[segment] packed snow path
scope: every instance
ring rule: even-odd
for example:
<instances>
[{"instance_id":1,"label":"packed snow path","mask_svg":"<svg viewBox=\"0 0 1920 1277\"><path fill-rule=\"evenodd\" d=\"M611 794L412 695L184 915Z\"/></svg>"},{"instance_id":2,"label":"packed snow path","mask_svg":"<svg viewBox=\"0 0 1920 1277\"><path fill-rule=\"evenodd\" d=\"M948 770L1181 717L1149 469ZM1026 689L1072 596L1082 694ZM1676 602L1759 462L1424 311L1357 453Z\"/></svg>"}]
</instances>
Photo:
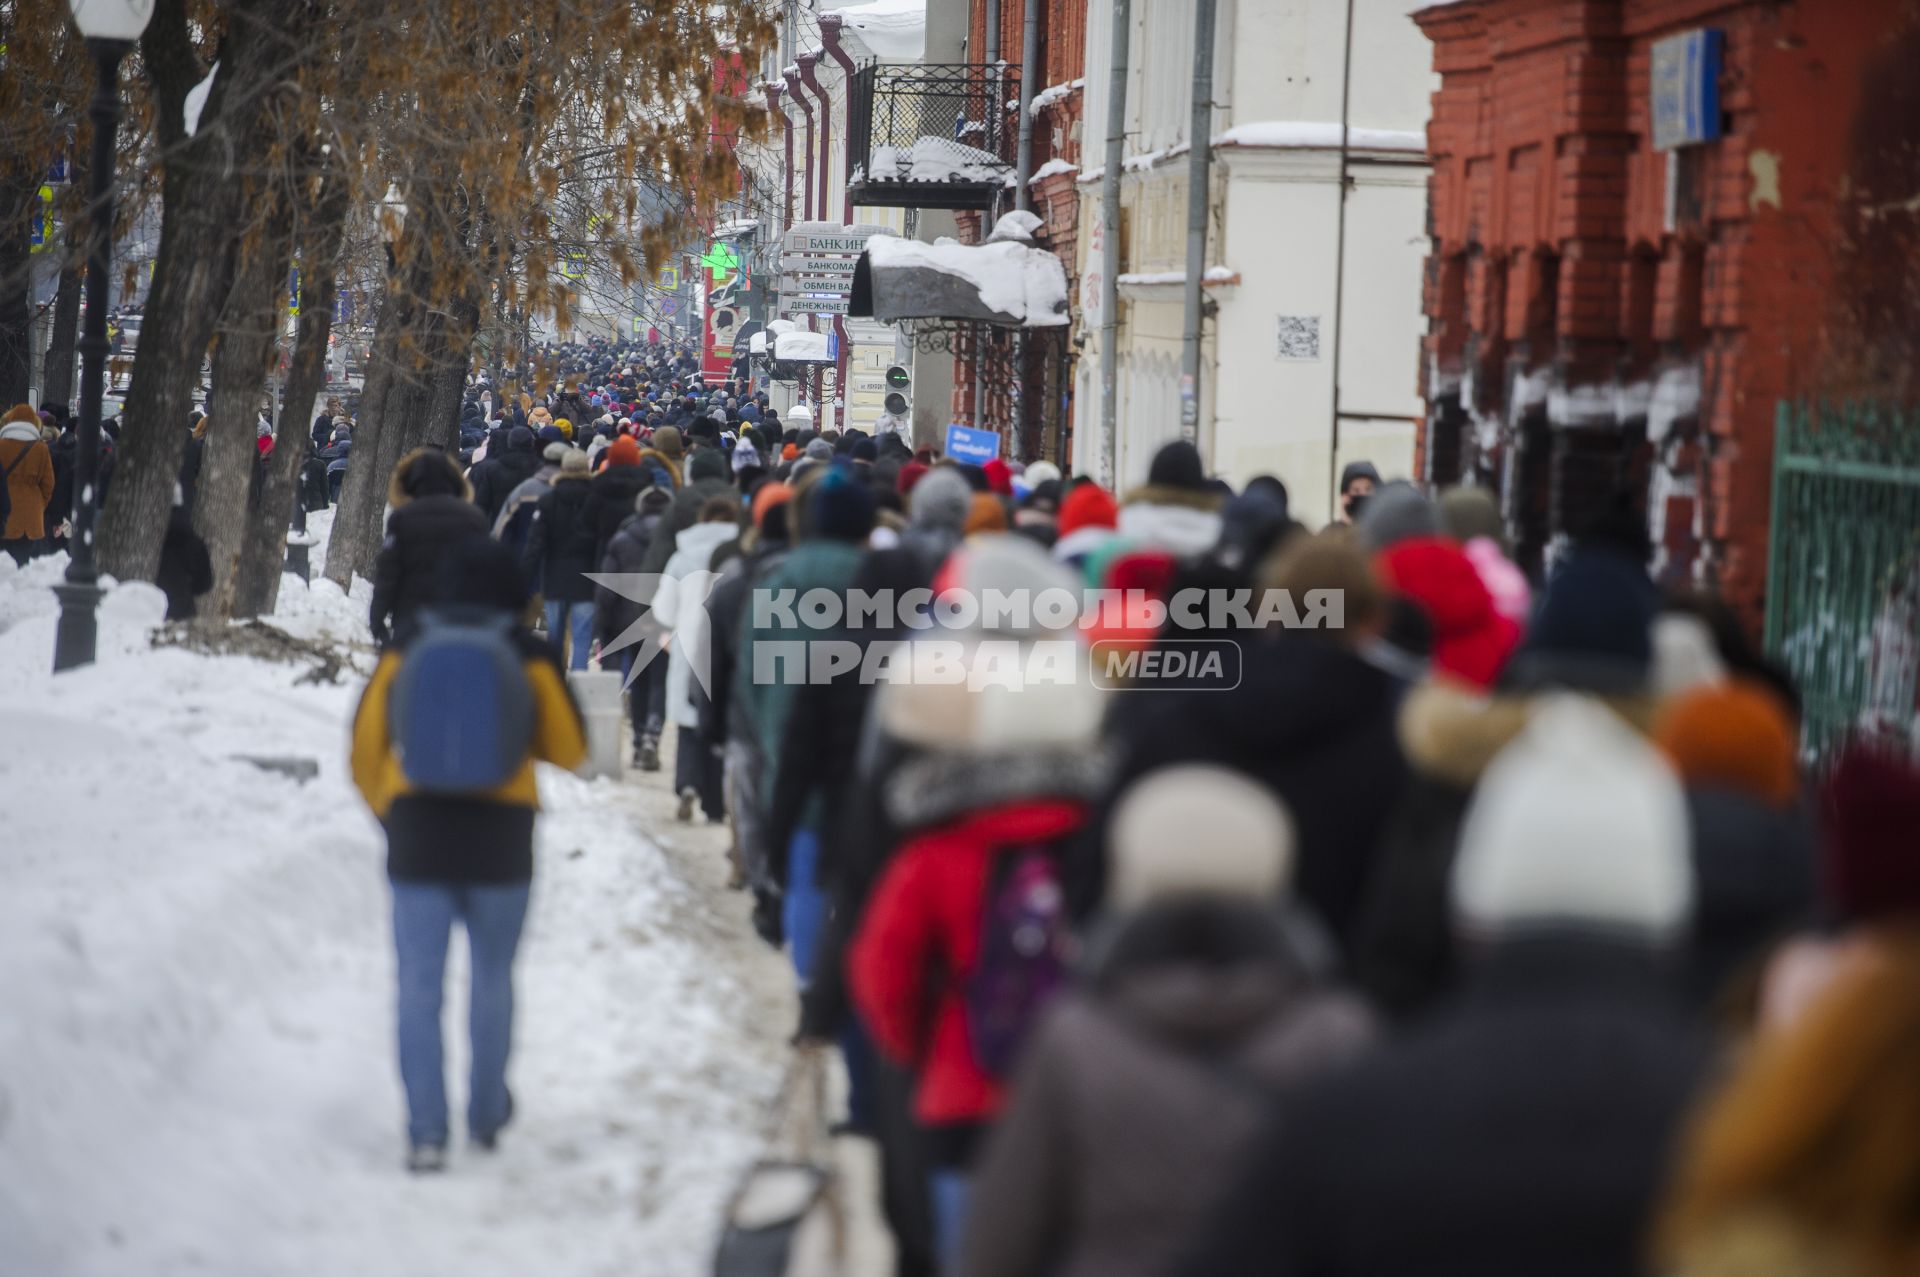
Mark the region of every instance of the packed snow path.
<instances>
[{"instance_id":1,"label":"packed snow path","mask_svg":"<svg viewBox=\"0 0 1920 1277\"><path fill-rule=\"evenodd\" d=\"M51 679L53 562L19 573L0 565L0 791L5 794L0 880L0 1273L52 1277L303 1274L672 1276L707 1272L724 1196L753 1153L793 1019L790 973L748 930L745 897L724 890L721 832L672 824L671 798L656 777L587 782L545 769L533 907L520 956L513 1083L518 1113L492 1156L454 1144L448 1174L417 1179L402 1172L404 1116L392 1045L392 956L381 836L346 778L347 719L362 678L299 686L300 667L150 646L159 594L135 585L108 597L97 666ZM286 594L276 624L303 636L362 637L364 609L324 584ZM446 1013L450 1094L457 1120L464 1098L464 959L456 940ZM243 761L240 755L313 758L320 775L306 784Z\"/></svg>"}]
</instances>

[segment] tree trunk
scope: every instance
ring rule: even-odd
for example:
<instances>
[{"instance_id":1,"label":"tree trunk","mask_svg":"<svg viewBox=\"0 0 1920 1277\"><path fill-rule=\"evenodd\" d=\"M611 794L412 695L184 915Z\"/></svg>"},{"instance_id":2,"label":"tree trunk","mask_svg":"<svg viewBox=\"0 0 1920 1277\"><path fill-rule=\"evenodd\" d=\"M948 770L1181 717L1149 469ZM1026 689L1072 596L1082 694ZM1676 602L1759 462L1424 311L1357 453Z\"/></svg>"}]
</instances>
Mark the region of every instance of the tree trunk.
<instances>
[{"instance_id":1,"label":"tree trunk","mask_svg":"<svg viewBox=\"0 0 1920 1277\"><path fill-rule=\"evenodd\" d=\"M236 228L246 225L256 210L246 204L250 185L233 171L244 158L262 153L280 96L291 90L282 50L320 20L302 0L236 0L221 47L219 66L195 136L186 139L178 120L183 91L202 75L191 47L184 3L159 4L142 42L143 61L156 88L156 112L166 152L161 237L125 410L117 466L108 504L101 512L98 549L101 571L123 579L153 579L188 436L185 428L203 357L234 279Z\"/></svg>"},{"instance_id":2,"label":"tree trunk","mask_svg":"<svg viewBox=\"0 0 1920 1277\"><path fill-rule=\"evenodd\" d=\"M410 303L401 295L402 290L390 279L381 306L362 390L360 417L353 430L351 453L333 519L326 560L326 577L348 591L354 574L367 574L380 538L387 475L378 462L392 389L400 379L395 364L400 336L409 320Z\"/></svg>"},{"instance_id":3,"label":"tree trunk","mask_svg":"<svg viewBox=\"0 0 1920 1277\"><path fill-rule=\"evenodd\" d=\"M29 399L32 355L31 250L28 234L32 218L38 215L38 174L15 170L0 180L0 226L6 229L0 233L0 412Z\"/></svg>"},{"instance_id":4,"label":"tree trunk","mask_svg":"<svg viewBox=\"0 0 1920 1277\"><path fill-rule=\"evenodd\" d=\"M213 568L214 585L199 615L218 625L233 617L240 562L249 523L249 499L259 467L256 424L266 377L281 328L281 282L286 278L290 248L290 215L284 208L275 211L270 225L243 258L222 311L207 408L209 425L194 509L194 525L207 544Z\"/></svg>"},{"instance_id":5,"label":"tree trunk","mask_svg":"<svg viewBox=\"0 0 1920 1277\"><path fill-rule=\"evenodd\" d=\"M259 502L249 509L234 609L236 617L246 618L272 613L283 576L290 513L301 467L312 452L311 411L325 385L325 363L350 194L344 171L337 163L329 167L317 204L302 231L303 248L298 259L303 296L294 351L290 362L285 398Z\"/></svg>"},{"instance_id":6,"label":"tree trunk","mask_svg":"<svg viewBox=\"0 0 1920 1277\"><path fill-rule=\"evenodd\" d=\"M76 265L60 272L53 309L50 341L45 354L41 404L57 404L71 412L73 408L75 360L81 307L83 275Z\"/></svg>"}]
</instances>

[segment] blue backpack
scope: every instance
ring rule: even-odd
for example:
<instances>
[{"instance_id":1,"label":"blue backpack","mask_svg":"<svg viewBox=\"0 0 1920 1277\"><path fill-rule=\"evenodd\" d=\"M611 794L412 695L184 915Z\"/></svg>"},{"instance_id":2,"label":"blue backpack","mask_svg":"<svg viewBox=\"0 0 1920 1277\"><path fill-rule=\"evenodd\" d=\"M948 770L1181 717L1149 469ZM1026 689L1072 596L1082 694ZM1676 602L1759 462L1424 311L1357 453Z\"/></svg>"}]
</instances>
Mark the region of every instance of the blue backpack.
<instances>
[{"instance_id":1,"label":"blue backpack","mask_svg":"<svg viewBox=\"0 0 1920 1277\"><path fill-rule=\"evenodd\" d=\"M535 707L522 656L513 639L515 617L495 613L467 614L431 608L421 614L419 631L406 651L389 693L388 709L394 747L409 784L422 793L480 796L509 781L525 763L533 737Z\"/></svg>"}]
</instances>

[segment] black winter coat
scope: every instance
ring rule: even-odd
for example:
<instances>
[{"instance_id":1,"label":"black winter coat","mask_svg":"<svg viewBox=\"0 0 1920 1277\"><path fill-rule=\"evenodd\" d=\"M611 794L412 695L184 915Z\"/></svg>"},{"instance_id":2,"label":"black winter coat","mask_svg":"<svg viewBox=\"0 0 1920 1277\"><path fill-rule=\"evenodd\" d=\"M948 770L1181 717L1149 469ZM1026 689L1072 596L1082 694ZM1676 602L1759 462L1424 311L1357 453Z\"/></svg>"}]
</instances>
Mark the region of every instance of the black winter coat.
<instances>
[{"instance_id":1,"label":"black winter coat","mask_svg":"<svg viewBox=\"0 0 1920 1277\"><path fill-rule=\"evenodd\" d=\"M678 533L697 521L699 509L713 496L729 494L734 491L730 483L721 479L701 479L678 491L664 521L661 531L656 535L643 571L651 573L662 573L677 546Z\"/></svg>"},{"instance_id":2,"label":"black winter coat","mask_svg":"<svg viewBox=\"0 0 1920 1277\"><path fill-rule=\"evenodd\" d=\"M474 467L468 476L474 493L474 503L485 513L487 525L491 527L512 491L540 468L541 458L532 450L515 450L502 446L498 452L489 444L488 457Z\"/></svg>"},{"instance_id":3,"label":"black winter coat","mask_svg":"<svg viewBox=\"0 0 1920 1277\"><path fill-rule=\"evenodd\" d=\"M454 494L420 497L394 510L388 521L387 534L375 560L370 623L375 641L381 645L404 640L419 610L437 600L438 582L447 551L466 538L487 535L489 525L474 504Z\"/></svg>"},{"instance_id":4,"label":"black winter coat","mask_svg":"<svg viewBox=\"0 0 1920 1277\"><path fill-rule=\"evenodd\" d=\"M580 603L593 601L595 584L585 575L596 570L594 535L586 512L591 493L588 482L577 479L556 479L552 489L538 504L522 560L530 579L538 579L543 597L550 602Z\"/></svg>"},{"instance_id":5,"label":"black winter coat","mask_svg":"<svg viewBox=\"0 0 1920 1277\"><path fill-rule=\"evenodd\" d=\"M204 540L195 532L188 508L184 504L173 507L163 542L155 582L167 597L166 620L187 620L197 616L197 597L209 591L214 583L209 550Z\"/></svg>"},{"instance_id":6,"label":"black winter coat","mask_svg":"<svg viewBox=\"0 0 1920 1277\"><path fill-rule=\"evenodd\" d=\"M1709 1006L1775 942L1813 922L1817 897L1813 824L1803 807L1777 811L1742 793L1720 788L1694 788L1688 792L1696 889L1688 967L1689 993L1699 1005Z\"/></svg>"},{"instance_id":7,"label":"black winter coat","mask_svg":"<svg viewBox=\"0 0 1920 1277\"><path fill-rule=\"evenodd\" d=\"M1405 784L1408 769L1395 737L1397 681L1344 646L1298 633L1243 641L1243 678L1235 690L1162 691L1120 698L1114 721L1121 756L1111 795L1115 799L1134 780L1154 769L1188 762L1227 766L1265 784L1283 801L1294 819L1300 858L1294 877L1295 888L1345 948L1359 910L1381 831ZM1092 898L1080 883L1074 893L1083 904Z\"/></svg>"},{"instance_id":8,"label":"black winter coat","mask_svg":"<svg viewBox=\"0 0 1920 1277\"><path fill-rule=\"evenodd\" d=\"M652 472L643 465L609 466L591 480L589 486L588 518L595 538L596 562L605 554L614 536L635 512L635 503L640 493L652 483Z\"/></svg>"},{"instance_id":9,"label":"black winter coat","mask_svg":"<svg viewBox=\"0 0 1920 1277\"><path fill-rule=\"evenodd\" d=\"M1708 1060L1705 1043L1681 1014L1671 988L1676 974L1649 952L1591 941L1541 938L1502 945L1475 971L1466 991L1428 1024L1301 1094L1241 1179L1240 1187L1181 1272L1196 1277L1628 1277L1645 1272L1651 1214L1666 1181L1672 1143Z\"/></svg>"},{"instance_id":10,"label":"black winter coat","mask_svg":"<svg viewBox=\"0 0 1920 1277\"><path fill-rule=\"evenodd\" d=\"M667 504L667 497L662 492L657 509L629 514L606 545L598 560L598 572L605 574L637 574L641 572L654 535ZM594 636L606 647L643 618L648 610L647 603L619 594L603 585L595 584Z\"/></svg>"}]
</instances>

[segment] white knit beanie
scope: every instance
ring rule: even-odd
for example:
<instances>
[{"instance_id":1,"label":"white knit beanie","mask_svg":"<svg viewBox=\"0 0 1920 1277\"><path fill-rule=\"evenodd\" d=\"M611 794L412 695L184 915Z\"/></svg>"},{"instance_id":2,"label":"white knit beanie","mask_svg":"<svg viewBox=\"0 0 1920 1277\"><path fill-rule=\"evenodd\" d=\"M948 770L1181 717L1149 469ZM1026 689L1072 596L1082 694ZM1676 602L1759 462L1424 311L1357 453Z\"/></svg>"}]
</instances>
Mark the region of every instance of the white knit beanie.
<instances>
[{"instance_id":1,"label":"white knit beanie","mask_svg":"<svg viewBox=\"0 0 1920 1277\"><path fill-rule=\"evenodd\" d=\"M1573 694L1551 697L1534 712L1527 728L1488 765L1462 824L1451 886L1456 919L1470 937L1493 937L1534 930L1584 930L1655 944L1675 943L1689 921L1693 892L1689 822L1681 782L1657 752L1600 702Z\"/></svg>"},{"instance_id":2,"label":"white knit beanie","mask_svg":"<svg viewBox=\"0 0 1920 1277\"><path fill-rule=\"evenodd\" d=\"M1277 900L1291 877L1295 843L1294 825L1284 806L1267 788L1239 773L1215 766L1185 765L1154 770L1130 786L1117 803L1109 825L1107 903L1119 911L1133 910L1173 897L1203 895L1267 901Z\"/></svg>"}]
</instances>

